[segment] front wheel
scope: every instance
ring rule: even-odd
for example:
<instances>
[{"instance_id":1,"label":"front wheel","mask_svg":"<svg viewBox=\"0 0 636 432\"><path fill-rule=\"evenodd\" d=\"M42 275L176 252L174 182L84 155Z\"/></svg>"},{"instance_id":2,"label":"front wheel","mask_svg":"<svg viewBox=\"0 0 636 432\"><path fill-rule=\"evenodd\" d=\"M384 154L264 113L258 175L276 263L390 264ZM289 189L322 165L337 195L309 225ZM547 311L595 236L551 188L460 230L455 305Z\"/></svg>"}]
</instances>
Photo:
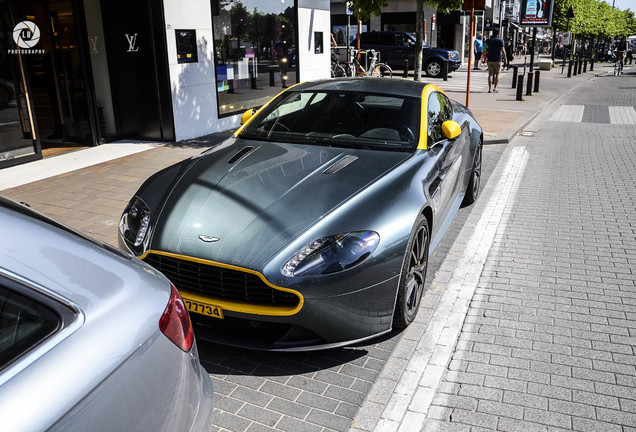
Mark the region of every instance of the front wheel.
<instances>
[{"instance_id":1,"label":"front wheel","mask_svg":"<svg viewBox=\"0 0 636 432\"><path fill-rule=\"evenodd\" d=\"M379 64L374 67L374 68L372 72L372 76L377 77L385 77L392 78L392 70L388 65L384 64Z\"/></svg>"},{"instance_id":2,"label":"front wheel","mask_svg":"<svg viewBox=\"0 0 636 432\"><path fill-rule=\"evenodd\" d=\"M433 60L428 63L427 64L425 68L427 75L434 78L440 77L442 74L442 65L439 61L435 60Z\"/></svg>"},{"instance_id":3,"label":"front wheel","mask_svg":"<svg viewBox=\"0 0 636 432\"><path fill-rule=\"evenodd\" d=\"M429 237L429 227L427 219L423 215L419 215L417 219L407 245L399 282L396 304L393 319L393 326L398 329L405 328L412 323L416 316L423 296L428 263Z\"/></svg>"}]
</instances>

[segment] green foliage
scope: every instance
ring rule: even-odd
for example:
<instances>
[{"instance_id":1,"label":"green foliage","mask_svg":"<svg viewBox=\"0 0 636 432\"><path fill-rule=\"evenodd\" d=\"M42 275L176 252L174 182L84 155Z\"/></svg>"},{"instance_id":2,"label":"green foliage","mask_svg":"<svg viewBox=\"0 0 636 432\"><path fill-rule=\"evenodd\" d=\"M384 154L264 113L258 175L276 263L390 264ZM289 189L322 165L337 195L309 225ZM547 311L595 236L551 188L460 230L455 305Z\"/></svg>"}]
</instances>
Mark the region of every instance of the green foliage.
<instances>
[{"instance_id":1,"label":"green foliage","mask_svg":"<svg viewBox=\"0 0 636 432\"><path fill-rule=\"evenodd\" d=\"M461 10L461 5L462 7L463 0L424 0L424 3L428 6L434 9L441 13L447 13L454 10Z\"/></svg>"},{"instance_id":2,"label":"green foliage","mask_svg":"<svg viewBox=\"0 0 636 432\"><path fill-rule=\"evenodd\" d=\"M388 6L387 0L343 0L343 3L349 7L353 14L355 18L362 21L370 19L371 14L378 16L381 14L381 8Z\"/></svg>"},{"instance_id":3,"label":"green foliage","mask_svg":"<svg viewBox=\"0 0 636 432\"><path fill-rule=\"evenodd\" d=\"M636 34L636 18L633 12L629 9L622 11L618 9L613 9L607 2L600 0L555 0L553 12L553 19L552 28L556 31L566 31L567 19L565 16L570 6L574 7L575 18L570 19L569 30L579 33L584 37L592 37L611 38Z\"/></svg>"}]
</instances>

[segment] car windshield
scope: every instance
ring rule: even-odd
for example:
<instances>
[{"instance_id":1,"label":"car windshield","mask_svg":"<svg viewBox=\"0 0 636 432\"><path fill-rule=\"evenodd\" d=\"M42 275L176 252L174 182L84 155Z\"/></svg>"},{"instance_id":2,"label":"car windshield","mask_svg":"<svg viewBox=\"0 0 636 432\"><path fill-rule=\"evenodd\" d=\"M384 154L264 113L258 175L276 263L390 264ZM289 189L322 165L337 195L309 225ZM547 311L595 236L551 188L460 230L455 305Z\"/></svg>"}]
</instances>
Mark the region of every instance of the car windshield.
<instances>
[{"instance_id":1,"label":"car windshield","mask_svg":"<svg viewBox=\"0 0 636 432\"><path fill-rule=\"evenodd\" d=\"M369 149L407 151L414 150L417 145L419 130L420 104L418 98L355 92L314 90L316 91L288 91L273 101L246 126L239 136L247 139Z\"/></svg>"}]
</instances>

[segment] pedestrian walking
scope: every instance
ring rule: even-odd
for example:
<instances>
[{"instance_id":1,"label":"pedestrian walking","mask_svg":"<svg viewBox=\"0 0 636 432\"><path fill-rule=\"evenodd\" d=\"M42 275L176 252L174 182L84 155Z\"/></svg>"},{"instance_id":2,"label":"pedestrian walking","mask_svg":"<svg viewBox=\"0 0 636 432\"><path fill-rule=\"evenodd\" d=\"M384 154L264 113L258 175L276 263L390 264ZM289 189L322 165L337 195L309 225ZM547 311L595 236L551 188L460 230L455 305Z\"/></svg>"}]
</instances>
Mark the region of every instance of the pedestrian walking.
<instances>
[{"instance_id":1,"label":"pedestrian walking","mask_svg":"<svg viewBox=\"0 0 636 432\"><path fill-rule=\"evenodd\" d=\"M487 49L487 60L489 79L488 77L489 94L491 91L498 92L497 88L499 76L501 68L502 58L505 64L507 60L504 41L499 36L499 29L495 28L492 33L490 38L486 41Z\"/></svg>"},{"instance_id":2,"label":"pedestrian walking","mask_svg":"<svg viewBox=\"0 0 636 432\"><path fill-rule=\"evenodd\" d=\"M482 57L483 49L483 44L482 35L478 33L474 42L474 65L473 70L480 70L479 65L479 63Z\"/></svg>"}]
</instances>

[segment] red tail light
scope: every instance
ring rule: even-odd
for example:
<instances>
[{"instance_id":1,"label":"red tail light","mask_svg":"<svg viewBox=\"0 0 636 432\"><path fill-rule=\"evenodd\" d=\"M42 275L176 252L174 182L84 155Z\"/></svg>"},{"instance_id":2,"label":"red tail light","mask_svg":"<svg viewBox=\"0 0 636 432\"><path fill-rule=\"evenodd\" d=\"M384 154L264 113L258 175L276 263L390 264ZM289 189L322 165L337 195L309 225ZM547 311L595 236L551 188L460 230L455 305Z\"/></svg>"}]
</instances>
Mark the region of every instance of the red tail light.
<instances>
[{"instance_id":1,"label":"red tail light","mask_svg":"<svg viewBox=\"0 0 636 432\"><path fill-rule=\"evenodd\" d=\"M185 352L189 352L194 342L194 333L188 311L179 293L171 282L171 295L167 306L159 322L159 327L163 334L169 338L172 342Z\"/></svg>"}]
</instances>

